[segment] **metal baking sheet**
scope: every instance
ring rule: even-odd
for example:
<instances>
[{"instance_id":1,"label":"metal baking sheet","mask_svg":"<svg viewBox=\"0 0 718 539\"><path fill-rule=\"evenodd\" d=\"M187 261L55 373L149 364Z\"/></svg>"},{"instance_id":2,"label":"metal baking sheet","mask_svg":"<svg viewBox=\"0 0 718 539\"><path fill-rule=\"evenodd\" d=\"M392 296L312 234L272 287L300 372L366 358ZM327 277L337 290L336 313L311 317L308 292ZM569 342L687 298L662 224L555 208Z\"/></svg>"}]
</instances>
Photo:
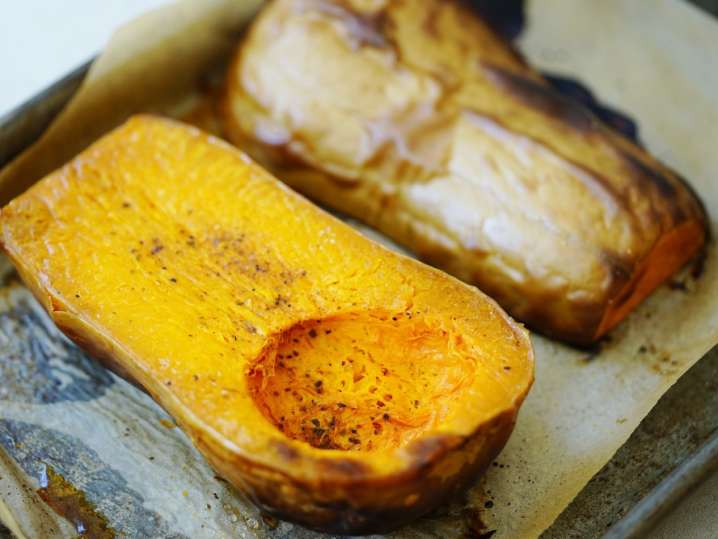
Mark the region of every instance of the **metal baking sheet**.
<instances>
[{"instance_id":1,"label":"metal baking sheet","mask_svg":"<svg viewBox=\"0 0 718 539\"><path fill-rule=\"evenodd\" d=\"M714 349L680 379L678 383L666 394L629 440L542 536L546 538L581 537L599 537L605 534L612 539L642 536L691 487L718 465L718 349ZM0 118L0 167L34 141L79 85L87 69L86 63L14 111Z\"/></svg>"}]
</instances>

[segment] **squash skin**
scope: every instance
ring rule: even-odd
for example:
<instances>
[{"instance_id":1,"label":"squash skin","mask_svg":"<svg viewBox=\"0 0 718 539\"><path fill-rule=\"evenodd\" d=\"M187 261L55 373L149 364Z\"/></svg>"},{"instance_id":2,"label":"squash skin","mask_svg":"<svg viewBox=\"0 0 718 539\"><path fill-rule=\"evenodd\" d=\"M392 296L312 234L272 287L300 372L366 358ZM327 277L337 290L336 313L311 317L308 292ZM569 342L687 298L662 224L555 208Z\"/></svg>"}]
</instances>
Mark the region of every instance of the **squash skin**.
<instances>
[{"instance_id":1,"label":"squash skin","mask_svg":"<svg viewBox=\"0 0 718 539\"><path fill-rule=\"evenodd\" d=\"M196 445L220 474L249 495L255 503L265 511L282 519L298 522L307 527L321 532L353 535L387 533L413 521L456 496L478 478L500 452L511 434L516 420L516 412L506 412L483 425L469 437L438 437L419 441L407 447L414 464L403 473L380 478L362 477L366 471L356 460L333 459L325 463L323 476L314 482L296 482L274 471L251 469L252 464L236 459L232 460L201 440L193 439ZM287 464L291 465L299 459L290 448L286 452Z\"/></svg>"},{"instance_id":2,"label":"squash skin","mask_svg":"<svg viewBox=\"0 0 718 539\"><path fill-rule=\"evenodd\" d=\"M588 110L558 94L475 14L457 2L422 0L387 2L368 0L275 0L261 13L238 50L228 74L222 108L227 137L293 187L313 199L362 220L416 253L421 259L483 289L513 316L540 332L579 346L592 345L623 319L658 286L701 251L708 234L704 206L681 177L628 140L601 123Z\"/></svg>"},{"instance_id":3,"label":"squash skin","mask_svg":"<svg viewBox=\"0 0 718 539\"><path fill-rule=\"evenodd\" d=\"M171 121L142 116L132 119L6 206L0 214L3 248L58 327L71 339L122 376L144 389L172 415L215 469L267 511L321 531L360 533L385 532L428 512L471 481L492 461L508 439L519 408L533 380L533 356L527 333L481 292L437 271L378 246L294 194L237 151L218 140ZM324 450L286 436L262 415L249 394L247 376L255 359L275 343L277 336L304 321L346 316L345 311L411 313L457 344L460 356L475 368L462 398L443 400L449 415L402 446L382 451ZM203 317L216 316L203 325Z\"/></svg>"}]
</instances>

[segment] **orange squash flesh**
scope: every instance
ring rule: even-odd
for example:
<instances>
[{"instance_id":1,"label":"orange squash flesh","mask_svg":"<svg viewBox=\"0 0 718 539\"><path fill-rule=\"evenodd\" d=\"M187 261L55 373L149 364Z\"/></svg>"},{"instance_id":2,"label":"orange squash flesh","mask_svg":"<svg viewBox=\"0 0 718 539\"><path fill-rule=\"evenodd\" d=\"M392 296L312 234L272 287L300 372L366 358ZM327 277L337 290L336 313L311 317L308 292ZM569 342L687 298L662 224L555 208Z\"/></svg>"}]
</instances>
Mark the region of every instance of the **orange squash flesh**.
<instances>
[{"instance_id":1,"label":"orange squash flesh","mask_svg":"<svg viewBox=\"0 0 718 539\"><path fill-rule=\"evenodd\" d=\"M481 292L431 268L375 244L289 190L237 150L193 128L147 115L133 118L6 206L0 215L3 248L57 325L71 338L121 374L144 388L172 415L217 471L268 511L326 532L363 533L390 530L428 511L474 479L505 444L533 377L533 357L527 333Z\"/></svg>"},{"instance_id":2,"label":"orange squash flesh","mask_svg":"<svg viewBox=\"0 0 718 539\"><path fill-rule=\"evenodd\" d=\"M706 240L706 231L703 224L693 221L688 221L660 237L644 260L638 263L633 275L607 307L602 320L597 329L593 340L598 339L621 321L642 301L676 271L688 262L700 251Z\"/></svg>"},{"instance_id":3,"label":"orange squash flesh","mask_svg":"<svg viewBox=\"0 0 718 539\"><path fill-rule=\"evenodd\" d=\"M438 332L423 321L414 321L405 313L376 312L365 316L352 316L301 325L284 335L278 347L258 360L251 373L251 390L264 414L289 437L305 441L314 447L361 451L368 451L400 447L446 420L469 391L477 374L475 366L447 332Z\"/></svg>"}]
</instances>

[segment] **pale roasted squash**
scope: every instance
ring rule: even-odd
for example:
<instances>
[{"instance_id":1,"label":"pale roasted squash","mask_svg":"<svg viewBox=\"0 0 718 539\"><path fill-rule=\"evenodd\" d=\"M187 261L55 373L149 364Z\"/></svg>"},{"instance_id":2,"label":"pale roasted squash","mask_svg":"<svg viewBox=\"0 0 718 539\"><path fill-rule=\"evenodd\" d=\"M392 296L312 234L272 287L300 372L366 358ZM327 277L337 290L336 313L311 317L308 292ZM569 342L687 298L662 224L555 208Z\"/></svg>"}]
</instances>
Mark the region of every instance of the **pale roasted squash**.
<instances>
[{"instance_id":1,"label":"pale roasted squash","mask_svg":"<svg viewBox=\"0 0 718 539\"><path fill-rule=\"evenodd\" d=\"M307 202L226 143L173 121L146 116L133 118L6 206L0 216L3 246L24 279L62 331L122 375L142 386L171 414L217 471L268 511L321 530L357 533L389 530L428 511L475 478L505 444L533 377L533 357L527 333L481 292L423 264L388 251Z\"/></svg>"},{"instance_id":2,"label":"pale roasted squash","mask_svg":"<svg viewBox=\"0 0 718 539\"><path fill-rule=\"evenodd\" d=\"M640 301L699 251L706 237L706 215L697 197L675 173L596 119L588 110L557 93L473 12L459 1L431 0L275 0L260 14L240 47L228 75L223 109L227 136L289 184L314 199L365 221L412 250L421 258L486 291L515 317L544 333L577 344L591 344L624 318Z\"/></svg>"}]
</instances>

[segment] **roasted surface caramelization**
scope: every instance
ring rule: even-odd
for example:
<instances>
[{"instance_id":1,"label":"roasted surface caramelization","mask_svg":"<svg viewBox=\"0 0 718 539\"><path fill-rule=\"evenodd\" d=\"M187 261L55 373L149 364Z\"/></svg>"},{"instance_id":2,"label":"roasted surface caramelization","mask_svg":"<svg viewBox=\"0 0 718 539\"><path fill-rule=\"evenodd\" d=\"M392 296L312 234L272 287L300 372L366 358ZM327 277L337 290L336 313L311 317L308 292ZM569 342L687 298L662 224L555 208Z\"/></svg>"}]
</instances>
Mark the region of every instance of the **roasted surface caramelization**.
<instances>
[{"instance_id":1,"label":"roasted surface caramelization","mask_svg":"<svg viewBox=\"0 0 718 539\"><path fill-rule=\"evenodd\" d=\"M427 266L384 249L302 199L228 144L181 124L146 116L134 118L6 206L1 215L3 247L58 326L71 338L121 374L143 387L170 412L218 472L270 511L321 530L358 533L391 529L421 515L475 478L504 445L533 377L533 358L527 333L481 292Z\"/></svg>"},{"instance_id":2,"label":"roasted surface caramelization","mask_svg":"<svg viewBox=\"0 0 718 539\"><path fill-rule=\"evenodd\" d=\"M261 13L238 52L228 76L224 106L225 127L230 138L292 186L320 202L360 218L405 245L427 261L486 291L515 316L541 332L578 344L591 344L626 316L648 294L698 252L706 238L706 218L700 202L680 177L635 145L599 122L588 110L558 94L505 43L460 2L436 0L275 0Z\"/></svg>"}]
</instances>

